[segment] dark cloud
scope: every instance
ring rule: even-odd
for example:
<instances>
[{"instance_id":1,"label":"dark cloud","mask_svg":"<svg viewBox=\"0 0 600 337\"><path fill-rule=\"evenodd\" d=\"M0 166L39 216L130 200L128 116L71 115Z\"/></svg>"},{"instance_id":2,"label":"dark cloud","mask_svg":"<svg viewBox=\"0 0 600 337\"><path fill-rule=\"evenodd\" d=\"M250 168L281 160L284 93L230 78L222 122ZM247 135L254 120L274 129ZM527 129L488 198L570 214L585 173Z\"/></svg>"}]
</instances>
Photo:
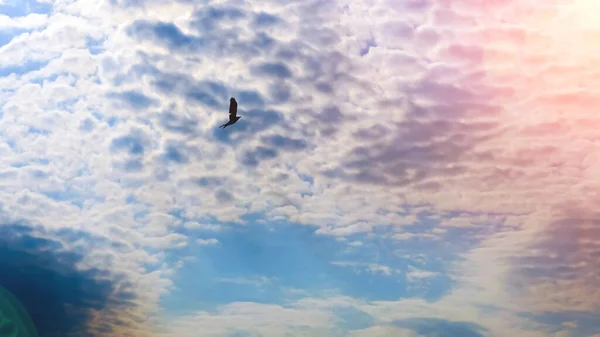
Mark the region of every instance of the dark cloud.
<instances>
[{"instance_id":1,"label":"dark cloud","mask_svg":"<svg viewBox=\"0 0 600 337\"><path fill-rule=\"evenodd\" d=\"M321 92L327 94L331 94L333 90L331 84L324 82L319 82L315 84L315 88Z\"/></svg>"},{"instance_id":2,"label":"dark cloud","mask_svg":"<svg viewBox=\"0 0 600 337\"><path fill-rule=\"evenodd\" d=\"M265 12L261 12L255 14L252 22L253 26L262 28L264 27L268 27L276 24L280 22L280 19L276 16Z\"/></svg>"},{"instance_id":3,"label":"dark cloud","mask_svg":"<svg viewBox=\"0 0 600 337\"><path fill-rule=\"evenodd\" d=\"M196 34L185 34L180 28L173 24L159 21L140 20L136 21L126 29L127 34L138 41L149 41L166 48L171 52L201 54L208 57L240 57L247 62L254 58L266 55L269 51L278 46L281 42L270 36L265 32L256 30L249 38L245 38L240 24L232 27L222 27L220 23L226 21L232 23L248 15L237 8L221 8L209 7L199 10L189 24Z\"/></svg>"},{"instance_id":4,"label":"dark cloud","mask_svg":"<svg viewBox=\"0 0 600 337\"><path fill-rule=\"evenodd\" d=\"M0 285L10 291L26 308L40 336L54 337L97 336L112 336L118 331L126 327L125 318L125 311L135 309L135 296L131 286L127 287L125 283L118 284L111 280L111 273L97 269L78 269L77 264L84 258L79 251L67 251L60 241L48 238L50 233L39 229L34 229L23 224L0 224ZM55 236L72 242L91 239L91 235L70 230L64 230L53 233ZM99 312L114 312L114 315L104 315L105 322L98 322L95 318ZM124 316L118 316L122 310Z\"/></svg>"},{"instance_id":5,"label":"dark cloud","mask_svg":"<svg viewBox=\"0 0 600 337\"><path fill-rule=\"evenodd\" d=\"M213 96L206 92L199 89L192 89L186 93L186 99L189 101L202 103L211 107L218 107L223 104L222 103L216 100Z\"/></svg>"},{"instance_id":6,"label":"dark cloud","mask_svg":"<svg viewBox=\"0 0 600 337\"><path fill-rule=\"evenodd\" d=\"M220 186L225 182L225 178L211 176L207 176L205 177L201 177L196 179L195 182L200 186L210 188L214 188Z\"/></svg>"},{"instance_id":7,"label":"dark cloud","mask_svg":"<svg viewBox=\"0 0 600 337\"><path fill-rule=\"evenodd\" d=\"M311 109L301 110L297 111L297 114L303 114L311 116L312 120L309 123L308 127L305 128L304 132L308 138L309 135L313 136L317 133L323 137L329 137L333 136L337 133L338 129L344 126L344 123L353 121L357 118L348 114L344 115L338 107L334 105L328 105L318 112Z\"/></svg>"},{"instance_id":8,"label":"dark cloud","mask_svg":"<svg viewBox=\"0 0 600 337\"><path fill-rule=\"evenodd\" d=\"M143 132L138 129L132 129L130 133L125 135L114 138L111 142L110 147L110 151L115 154L123 152L127 153L127 156L123 159L113 159L113 167L122 171L131 173L140 172L144 169L143 159L146 153L147 144L147 140Z\"/></svg>"},{"instance_id":9,"label":"dark cloud","mask_svg":"<svg viewBox=\"0 0 600 337\"><path fill-rule=\"evenodd\" d=\"M166 129L172 132L186 134L194 133L197 129L198 122L195 118L191 117L184 116L180 116L168 111L159 114L159 124Z\"/></svg>"},{"instance_id":10,"label":"dark cloud","mask_svg":"<svg viewBox=\"0 0 600 337\"><path fill-rule=\"evenodd\" d=\"M297 52L292 46L291 46L282 45L278 46L277 51L275 55L277 59L288 61L289 61L293 60L299 56Z\"/></svg>"},{"instance_id":11,"label":"dark cloud","mask_svg":"<svg viewBox=\"0 0 600 337\"><path fill-rule=\"evenodd\" d=\"M220 189L215 192L215 196L218 201L222 203L224 203L229 202L233 200L233 195L229 192L222 189Z\"/></svg>"},{"instance_id":12,"label":"dark cloud","mask_svg":"<svg viewBox=\"0 0 600 337\"><path fill-rule=\"evenodd\" d=\"M413 318L410 319L395 321L394 325L401 328L405 328L413 330L421 336L426 337L484 337L485 328L477 324L466 322L460 322L450 321L434 318Z\"/></svg>"},{"instance_id":13,"label":"dark cloud","mask_svg":"<svg viewBox=\"0 0 600 337\"><path fill-rule=\"evenodd\" d=\"M171 95L175 94L184 97L189 103L201 103L214 108L224 108L228 107L228 89L224 84L209 80L196 80L190 76L185 74L156 72L151 82L154 88L159 92L165 95Z\"/></svg>"},{"instance_id":14,"label":"dark cloud","mask_svg":"<svg viewBox=\"0 0 600 337\"><path fill-rule=\"evenodd\" d=\"M261 146L259 146L253 150L248 151L243 153L240 160L241 163L247 166L254 167L258 166L262 160L270 159L274 158L278 156L278 152L274 149Z\"/></svg>"},{"instance_id":15,"label":"dark cloud","mask_svg":"<svg viewBox=\"0 0 600 337\"><path fill-rule=\"evenodd\" d=\"M254 91L250 91L242 90L243 91L238 91L235 95L235 96L238 101L239 102L243 102L244 106L256 108L257 107L263 107L265 103L262 97L258 92Z\"/></svg>"},{"instance_id":16,"label":"dark cloud","mask_svg":"<svg viewBox=\"0 0 600 337\"><path fill-rule=\"evenodd\" d=\"M225 132L216 129L217 140L228 141L231 134L240 133L247 135L264 130L279 122L283 117L281 113L277 111L263 109L266 103L262 95L256 91L230 88L221 82L213 80L198 80L186 74L180 73L166 73L150 66L141 64L133 67L125 77L140 80L142 76L150 76L149 82L158 93L169 96L176 95L182 97L189 103L199 103L222 112L223 118L227 118L227 111L229 104L228 98L232 96L237 98L239 103L239 114L242 118L231 131ZM173 104L168 110L161 112L158 116L158 121L161 126L172 132L191 134L197 130L197 121L194 117L181 116L171 111L177 107ZM289 98L289 93L284 93L284 99ZM285 90L288 86L280 86Z\"/></svg>"},{"instance_id":17,"label":"dark cloud","mask_svg":"<svg viewBox=\"0 0 600 337\"><path fill-rule=\"evenodd\" d=\"M364 45L362 46L361 47L360 52L359 52L361 56L363 56L367 55L372 47L377 47L377 44L373 36L371 36L368 40L364 41Z\"/></svg>"},{"instance_id":18,"label":"dark cloud","mask_svg":"<svg viewBox=\"0 0 600 337\"><path fill-rule=\"evenodd\" d=\"M273 47L277 45L277 40L276 40L269 35L265 33L261 32L258 32L253 39L252 42L253 45L263 50L269 50L273 48Z\"/></svg>"},{"instance_id":19,"label":"dark cloud","mask_svg":"<svg viewBox=\"0 0 600 337\"><path fill-rule=\"evenodd\" d=\"M166 95L177 94L183 94L193 82L191 78L186 75L182 74L174 73L166 74L168 73L157 72L155 76L151 83L154 88L159 92Z\"/></svg>"},{"instance_id":20,"label":"dark cloud","mask_svg":"<svg viewBox=\"0 0 600 337\"><path fill-rule=\"evenodd\" d=\"M342 121L343 117L343 115L340 110L340 109L334 106L330 106L323 109L319 116L320 117L320 121L325 123L332 124L336 124Z\"/></svg>"},{"instance_id":21,"label":"dark cloud","mask_svg":"<svg viewBox=\"0 0 600 337\"><path fill-rule=\"evenodd\" d=\"M227 102L227 90L224 85L215 82L209 81L203 81L196 83L193 87L189 89L185 96L189 100L193 101L197 101L212 107L216 108L225 106Z\"/></svg>"},{"instance_id":22,"label":"dark cloud","mask_svg":"<svg viewBox=\"0 0 600 337\"><path fill-rule=\"evenodd\" d=\"M166 161L175 162L181 164L187 163L189 162L189 158L184 154L185 153L174 144L170 144L165 147L164 157Z\"/></svg>"},{"instance_id":23,"label":"dark cloud","mask_svg":"<svg viewBox=\"0 0 600 337\"><path fill-rule=\"evenodd\" d=\"M349 151L344 162L338 169L340 177L358 182L394 185L421 184L435 188L435 185L427 185L428 178L452 177L467 170L466 164L472 157L474 147L503 132L498 123L498 117L502 108L491 103L496 93L496 89L485 85L477 76L462 78L463 70L446 65L432 67L423 80L402 87L406 97L402 100L380 101L381 107L390 115L402 110L404 116L403 121L360 128L353 134L359 144ZM461 58L467 58L476 66L482 57L478 48L461 46L454 49L460 50ZM331 120L336 122L340 119L339 114L334 111L320 114L322 121Z\"/></svg>"},{"instance_id":24,"label":"dark cloud","mask_svg":"<svg viewBox=\"0 0 600 337\"><path fill-rule=\"evenodd\" d=\"M378 123L368 127L361 128L353 134L354 137L362 141L372 141L381 139L385 136L390 134L391 130L387 127L382 124ZM360 151L361 147L358 147L354 149L355 152ZM362 154L366 155L367 153L365 148L363 148Z\"/></svg>"},{"instance_id":25,"label":"dark cloud","mask_svg":"<svg viewBox=\"0 0 600 337\"><path fill-rule=\"evenodd\" d=\"M155 168L154 166L153 174L154 178L159 181L165 181L169 179L170 175L170 173L168 167L162 166L156 166Z\"/></svg>"},{"instance_id":26,"label":"dark cloud","mask_svg":"<svg viewBox=\"0 0 600 337\"><path fill-rule=\"evenodd\" d=\"M222 142L229 142L232 135L242 135L242 138L249 137L280 123L284 117L281 112L274 110L253 109L244 112L241 101L238 110L238 115L242 117L236 124L234 128L228 129L226 133L221 129L214 129L214 135L216 139ZM225 113L223 117L227 117Z\"/></svg>"},{"instance_id":27,"label":"dark cloud","mask_svg":"<svg viewBox=\"0 0 600 337\"><path fill-rule=\"evenodd\" d=\"M299 151L305 149L307 146L307 142L301 139L290 138L279 135L275 135L273 136L263 137L262 139L263 143L283 150L292 151Z\"/></svg>"},{"instance_id":28,"label":"dark cloud","mask_svg":"<svg viewBox=\"0 0 600 337\"><path fill-rule=\"evenodd\" d=\"M284 79L292 77L292 73L290 69L284 64L279 62L280 63L263 63L257 66L253 67L252 71L256 74L279 79Z\"/></svg>"},{"instance_id":29,"label":"dark cloud","mask_svg":"<svg viewBox=\"0 0 600 337\"><path fill-rule=\"evenodd\" d=\"M146 53L138 50L136 51L137 57L141 58L143 63L134 65L126 68L122 61L109 56L104 56L100 64L98 73L100 78L104 81L111 83L114 87L118 87L127 84L139 83L143 76L155 76L160 71L149 63L150 56Z\"/></svg>"},{"instance_id":30,"label":"dark cloud","mask_svg":"<svg viewBox=\"0 0 600 337\"><path fill-rule=\"evenodd\" d=\"M250 66L253 75L268 78L268 98L274 103L283 103L289 101L293 95L290 85L285 82L293 77L298 81L310 83L319 91L328 94L334 94L338 81L348 82L356 80L351 77L350 61L342 54L337 52L326 52L316 56L311 52L313 48L301 39L288 42L279 41L263 31L256 31L248 38L235 27L231 28L221 27L220 23L224 21L235 22L249 15L240 10L226 7L220 8L209 7L196 11L191 27L195 29L197 35L187 35L174 25L161 22L137 21L127 30L130 35L140 40L147 40L167 48L172 52L201 54L210 57L236 57L248 62L257 57L262 57L261 63ZM178 94L185 98L188 103L198 103L213 108L226 108L222 103L226 103L225 90L210 88L203 83L183 74L168 74L148 69L147 65L137 70L132 69L128 72L138 71L138 75L128 74L120 77L133 79L143 74L153 76L151 82L157 91L166 95ZM304 32L319 39L324 43L333 43L339 38L331 29ZM262 23L279 21L276 16L263 14L255 14L254 18ZM262 107L264 103L262 97L249 97L247 107ZM337 127L329 126L317 129L323 135L334 135ZM298 61L303 73L296 74L286 62ZM235 89L228 90L230 97L237 93ZM315 10L323 10L324 6L315 6ZM239 101L244 102L242 96Z\"/></svg>"},{"instance_id":31,"label":"dark cloud","mask_svg":"<svg viewBox=\"0 0 600 337\"><path fill-rule=\"evenodd\" d=\"M166 73L158 71L154 75L151 83L156 90L161 93L166 95L177 94L181 94L185 93L194 82L194 79L187 75L180 73Z\"/></svg>"},{"instance_id":32,"label":"dark cloud","mask_svg":"<svg viewBox=\"0 0 600 337\"><path fill-rule=\"evenodd\" d=\"M291 95L291 90L290 86L282 81L278 81L269 85L269 90L270 98L274 101L278 103L285 103L290 99Z\"/></svg>"},{"instance_id":33,"label":"dark cloud","mask_svg":"<svg viewBox=\"0 0 600 337\"><path fill-rule=\"evenodd\" d=\"M158 101L147 96L139 92L135 91L127 91L123 92L111 92L106 95L110 98L116 99L124 103L129 107L136 110L141 110L149 108L158 105L159 103Z\"/></svg>"},{"instance_id":34,"label":"dark cloud","mask_svg":"<svg viewBox=\"0 0 600 337\"><path fill-rule=\"evenodd\" d=\"M139 40L148 40L152 41L158 45L177 51L185 51L189 52L196 51L205 45L205 41L201 38L184 34L175 24L158 21L138 20L126 29L127 34Z\"/></svg>"},{"instance_id":35,"label":"dark cloud","mask_svg":"<svg viewBox=\"0 0 600 337\"><path fill-rule=\"evenodd\" d=\"M184 141L167 140L164 145L161 154L157 158L160 162L165 163L186 164L192 161L201 160L202 156L200 150L192 146L190 146Z\"/></svg>"},{"instance_id":36,"label":"dark cloud","mask_svg":"<svg viewBox=\"0 0 600 337\"><path fill-rule=\"evenodd\" d=\"M189 26L195 30L196 35L186 34L174 24L156 21L138 20L127 29L129 35L139 40L151 41L158 45L168 48L170 52L199 53L208 57L236 57L248 62L258 57L262 57L261 64L252 67L254 75L281 81L298 75L293 72L285 62L297 60L303 63L306 74L302 79L314 84L322 92L333 93L336 81L343 80L347 82L353 71L347 67L350 63L344 55L338 52L324 52L314 56L314 48L310 45L326 46L325 50L339 42L341 36L329 28L319 29L307 22L308 28L303 29L298 39L288 42L279 41L260 29L284 22L280 17L267 13L249 13L239 8L207 5L195 12ZM315 24L323 20L323 15L335 13L336 6L318 1L307 5L300 6L299 10L306 12ZM188 97L209 105L215 104L206 90L191 90ZM290 98L289 87L278 91L274 86L271 90L271 97L277 102L285 102ZM241 32L243 26L240 21L249 17L254 28L250 38L246 38L247 34ZM281 87L281 82L276 85ZM228 25L222 25L226 21Z\"/></svg>"},{"instance_id":37,"label":"dark cloud","mask_svg":"<svg viewBox=\"0 0 600 337\"><path fill-rule=\"evenodd\" d=\"M239 9L234 7L223 7L203 6L202 8L194 13L194 19L192 19L191 25L200 31L210 31L218 27L221 22L226 21L236 21L245 17L245 13Z\"/></svg>"},{"instance_id":38,"label":"dark cloud","mask_svg":"<svg viewBox=\"0 0 600 337\"><path fill-rule=\"evenodd\" d=\"M538 322L550 327L549 331L553 333L558 333L566 327L576 322L576 326L571 329L571 336L595 336L600 333L600 322L598 322L599 312L567 311L563 312L547 312L539 314L527 313L522 313L518 316L524 317L533 321Z\"/></svg>"},{"instance_id":39,"label":"dark cloud","mask_svg":"<svg viewBox=\"0 0 600 337\"><path fill-rule=\"evenodd\" d=\"M144 164L143 163L140 159L136 158L129 158L131 159L126 159L121 161L117 161L113 162L113 167L127 173L133 173L142 172L144 168Z\"/></svg>"},{"instance_id":40,"label":"dark cloud","mask_svg":"<svg viewBox=\"0 0 600 337\"><path fill-rule=\"evenodd\" d=\"M131 155L143 155L145 150L144 141L139 133L134 132L129 135L122 136L114 138L111 143L110 148L111 152L116 152L124 150Z\"/></svg>"},{"instance_id":41,"label":"dark cloud","mask_svg":"<svg viewBox=\"0 0 600 337\"><path fill-rule=\"evenodd\" d=\"M553 220L534 240L530 245L510 258L514 270L509 279L509 291L519 297L538 306L534 308L536 312L545 311L569 312L584 311L594 312L600 315L600 281L598 277L600 268L600 221L596 216L584 217L564 217ZM600 330L600 323L596 323L595 328ZM590 214L581 210L581 215Z\"/></svg>"},{"instance_id":42,"label":"dark cloud","mask_svg":"<svg viewBox=\"0 0 600 337\"><path fill-rule=\"evenodd\" d=\"M338 52L331 52L315 55L302 55L302 59L301 59L304 76L308 81L319 81L332 82L344 76L348 75L348 59L342 54Z\"/></svg>"}]
</instances>

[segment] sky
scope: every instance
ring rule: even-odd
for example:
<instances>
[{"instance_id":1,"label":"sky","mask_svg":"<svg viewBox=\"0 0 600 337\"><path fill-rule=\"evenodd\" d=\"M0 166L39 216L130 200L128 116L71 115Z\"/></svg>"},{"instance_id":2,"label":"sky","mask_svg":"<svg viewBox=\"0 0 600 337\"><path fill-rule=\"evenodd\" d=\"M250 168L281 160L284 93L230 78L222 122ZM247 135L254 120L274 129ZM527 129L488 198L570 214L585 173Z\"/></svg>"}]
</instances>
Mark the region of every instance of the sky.
<instances>
[{"instance_id":1,"label":"sky","mask_svg":"<svg viewBox=\"0 0 600 337\"><path fill-rule=\"evenodd\" d=\"M172 0L0 0L0 284L24 305L41 337L336 336L371 337L600 337L600 133L600 27L597 0L298 0ZM240 121L224 130L230 97L237 98Z\"/></svg>"}]
</instances>

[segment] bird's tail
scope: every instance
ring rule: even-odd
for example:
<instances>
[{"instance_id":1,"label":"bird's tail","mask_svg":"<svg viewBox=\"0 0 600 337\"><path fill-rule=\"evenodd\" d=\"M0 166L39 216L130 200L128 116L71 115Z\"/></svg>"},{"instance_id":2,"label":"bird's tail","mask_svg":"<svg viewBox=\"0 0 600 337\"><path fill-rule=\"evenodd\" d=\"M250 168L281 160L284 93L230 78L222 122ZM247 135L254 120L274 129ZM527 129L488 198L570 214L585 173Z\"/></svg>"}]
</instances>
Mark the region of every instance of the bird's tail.
<instances>
[{"instance_id":1,"label":"bird's tail","mask_svg":"<svg viewBox=\"0 0 600 337\"><path fill-rule=\"evenodd\" d=\"M228 125L228 123L226 123L222 125L221 124L220 128L226 128Z\"/></svg>"}]
</instances>

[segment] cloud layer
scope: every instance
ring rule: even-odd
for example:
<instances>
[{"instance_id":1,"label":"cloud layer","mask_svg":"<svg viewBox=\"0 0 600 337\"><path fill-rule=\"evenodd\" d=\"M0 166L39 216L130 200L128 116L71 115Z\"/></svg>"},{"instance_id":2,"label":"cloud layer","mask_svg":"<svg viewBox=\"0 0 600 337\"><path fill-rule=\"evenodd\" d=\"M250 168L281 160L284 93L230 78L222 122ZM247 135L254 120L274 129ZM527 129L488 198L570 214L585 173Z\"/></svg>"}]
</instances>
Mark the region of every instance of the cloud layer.
<instances>
[{"instance_id":1,"label":"cloud layer","mask_svg":"<svg viewBox=\"0 0 600 337\"><path fill-rule=\"evenodd\" d=\"M0 226L2 285L23 300L42 335L145 336L247 335L468 336L594 336L600 327L591 317L598 314L598 190L596 69L600 61L594 48L600 28L592 14L600 7L593 1L480 1L470 0L352 1L185 1L136 0L0 2ZM237 98L242 119L226 131L216 128L226 117L228 97Z\"/></svg>"}]
</instances>

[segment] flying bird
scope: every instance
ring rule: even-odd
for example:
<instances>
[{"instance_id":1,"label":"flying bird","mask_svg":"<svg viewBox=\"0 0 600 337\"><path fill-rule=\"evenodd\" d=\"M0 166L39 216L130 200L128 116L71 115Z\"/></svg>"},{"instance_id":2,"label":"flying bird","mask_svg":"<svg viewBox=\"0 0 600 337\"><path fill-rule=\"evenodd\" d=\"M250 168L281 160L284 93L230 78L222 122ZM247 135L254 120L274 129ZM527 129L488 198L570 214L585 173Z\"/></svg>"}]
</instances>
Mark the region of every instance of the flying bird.
<instances>
[{"instance_id":1,"label":"flying bird","mask_svg":"<svg viewBox=\"0 0 600 337\"><path fill-rule=\"evenodd\" d=\"M220 126L220 128L225 128L230 125L234 124L242 117L237 116L237 107L238 105L236 99L232 97L230 98L229 117L229 121L226 123Z\"/></svg>"}]
</instances>

